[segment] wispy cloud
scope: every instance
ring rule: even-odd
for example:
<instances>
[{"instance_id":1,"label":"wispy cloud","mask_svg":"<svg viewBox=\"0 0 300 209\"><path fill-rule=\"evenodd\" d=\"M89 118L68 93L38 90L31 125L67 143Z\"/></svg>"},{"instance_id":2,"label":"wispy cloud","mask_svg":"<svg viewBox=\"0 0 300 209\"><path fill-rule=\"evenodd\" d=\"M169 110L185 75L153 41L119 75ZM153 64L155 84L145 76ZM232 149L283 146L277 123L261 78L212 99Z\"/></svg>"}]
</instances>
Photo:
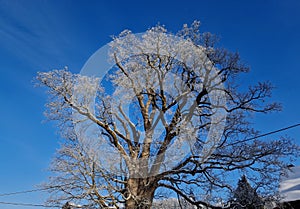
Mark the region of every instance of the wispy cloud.
<instances>
[{"instance_id":1,"label":"wispy cloud","mask_svg":"<svg viewBox=\"0 0 300 209\"><path fill-rule=\"evenodd\" d=\"M17 58L27 62L36 67L42 67L45 62L51 60L55 63L59 62L59 60L63 60L67 55L65 49L72 44L68 40L68 34L66 34L68 30L62 30L64 24L63 19L60 15L55 16L54 8L52 11L51 1L35 1L34 6L32 2L27 4L27 1L7 1L0 4L0 43L2 50L6 50Z\"/></svg>"},{"instance_id":2,"label":"wispy cloud","mask_svg":"<svg viewBox=\"0 0 300 209\"><path fill-rule=\"evenodd\" d=\"M290 172L288 177L284 177L281 182L280 185L280 192L284 197L284 201L288 201L299 200L300 198L300 166L299 166L292 168L292 172Z\"/></svg>"}]
</instances>

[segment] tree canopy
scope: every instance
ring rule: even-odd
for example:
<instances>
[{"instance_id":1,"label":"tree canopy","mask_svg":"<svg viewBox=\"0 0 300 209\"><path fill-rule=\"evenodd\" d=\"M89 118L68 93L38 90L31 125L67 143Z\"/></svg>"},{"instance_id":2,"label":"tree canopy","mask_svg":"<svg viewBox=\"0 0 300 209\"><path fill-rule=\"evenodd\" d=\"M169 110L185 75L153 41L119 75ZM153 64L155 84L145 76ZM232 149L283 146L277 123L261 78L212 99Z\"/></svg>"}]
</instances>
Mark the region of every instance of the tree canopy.
<instances>
[{"instance_id":1,"label":"tree canopy","mask_svg":"<svg viewBox=\"0 0 300 209\"><path fill-rule=\"evenodd\" d=\"M159 25L147 30L143 35L136 35L127 30L111 40L109 54L113 67L106 74L105 78L91 77L72 73L66 69L38 73L37 80L40 85L47 87L49 96L46 115L49 119L57 121L62 136L65 140L52 163L51 169L55 174L50 180L52 194L48 203L63 203L70 201L92 208L150 208L154 199L174 196L188 204L200 207L217 203L224 194L233 190L233 176L240 172L251 174L253 182L262 192L267 191L268 195L275 193L280 175L290 163L284 161L285 156L293 157L298 149L289 138L266 140L243 140L249 137L254 137L259 133L252 128L249 118L253 113L266 113L280 110L280 104L267 102L273 88L269 82L261 82L248 88L240 88L236 79L239 74L248 72L250 68L241 61L238 53L233 53L218 46L216 36L209 33L201 33L199 29L200 23L196 21L190 26L185 25L175 36Z\"/></svg>"}]
</instances>

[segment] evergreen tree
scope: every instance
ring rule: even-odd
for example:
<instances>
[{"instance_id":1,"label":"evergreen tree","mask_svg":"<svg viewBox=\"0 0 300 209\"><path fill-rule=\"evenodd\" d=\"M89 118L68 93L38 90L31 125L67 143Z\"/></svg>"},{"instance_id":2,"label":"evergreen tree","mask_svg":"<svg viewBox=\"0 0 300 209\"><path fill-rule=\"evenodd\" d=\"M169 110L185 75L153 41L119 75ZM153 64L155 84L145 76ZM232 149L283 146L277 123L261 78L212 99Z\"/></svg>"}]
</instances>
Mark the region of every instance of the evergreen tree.
<instances>
[{"instance_id":1,"label":"evergreen tree","mask_svg":"<svg viewBox=\"0 0 300 209\"><path fill-rule=\"evenodd\" d=\"M247 179L245 175L243 175L241 179L238 182L238 184L236 189L233 194L233 203L237 209L262 209L264 204L263 205L263 201L259 196L254 188L252 188Z\"/></svg>"}]
</instances>

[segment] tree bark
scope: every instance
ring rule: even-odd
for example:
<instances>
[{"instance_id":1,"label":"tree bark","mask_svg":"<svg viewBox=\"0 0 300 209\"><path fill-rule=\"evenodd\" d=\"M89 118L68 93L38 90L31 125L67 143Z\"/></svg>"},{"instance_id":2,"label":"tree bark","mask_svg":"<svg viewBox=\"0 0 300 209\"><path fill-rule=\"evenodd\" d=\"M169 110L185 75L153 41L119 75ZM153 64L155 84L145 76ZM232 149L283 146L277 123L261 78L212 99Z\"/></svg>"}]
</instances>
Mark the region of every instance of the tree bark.
<instances>
[{"instance_id":1,"label":"tree bark","mask_svg":"<svg viewBox=\"0 0 300 209\"><path fill-rule=\"evenodd\" d=\"M154 193L157 187L157 184L149 178L133 178L128 180L127 185L127 190L126 194L127 198L125 205L126 209L150 209L152 205L154 196Z\"/></svg>"}]
</instances>

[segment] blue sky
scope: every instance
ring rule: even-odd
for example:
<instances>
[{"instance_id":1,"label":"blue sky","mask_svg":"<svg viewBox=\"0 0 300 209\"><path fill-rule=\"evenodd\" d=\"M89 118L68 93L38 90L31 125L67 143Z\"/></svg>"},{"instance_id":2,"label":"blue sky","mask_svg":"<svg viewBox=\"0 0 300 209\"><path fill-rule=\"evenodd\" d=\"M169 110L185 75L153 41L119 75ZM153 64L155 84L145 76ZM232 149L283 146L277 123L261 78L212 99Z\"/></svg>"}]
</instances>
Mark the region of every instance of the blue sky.
<instances>
[{"instance_id":1,"label":"blue sky","mask_svg":"<svg viewBox=\"0 0 300 209\"><path fill-rule=\"evenodd\" d=\"M270 80L276 87L272 100L281 102L284 108L282 112L269 115L254 116L255 127L263 132L277 129L300 122L300 110L299 106L300 98L300 1L294 0L279 1L275 0L240 1L236 0L223 1L219 0L151 1L137 1L131 0L121 1L45 0L0 0L0 113L1 117L0 126L0 193L31 189L36 185L46 180L48 174L46 170L55 151L58 147L58 137L53 123L42 123L44 107L46 96L42 89L34 88L32 81L38 71L45 71L66 66L74 73L79 73L82 67L89 57L98 49L111 40L111 36L119 34L123 29L129 29L135 32L142 32L159 22L167 27L169 31L177 32L184 23L190 23L196 19L202 22L202 31L208 31L218 34L221 38L221 45L233 51L238 51L245 62L253 68L249 74L242 76L241 81L246 85L262 80ZM0 201L41 203L43 194L36 193L24 195L5 197L0 197ZM283 133L293 137L300 145L300 129L296 128ZM2 209L14 208L19 209L24 207L0 205ZM25 207L32 209L38 207Z\"/></svg>"}]
</instances>

